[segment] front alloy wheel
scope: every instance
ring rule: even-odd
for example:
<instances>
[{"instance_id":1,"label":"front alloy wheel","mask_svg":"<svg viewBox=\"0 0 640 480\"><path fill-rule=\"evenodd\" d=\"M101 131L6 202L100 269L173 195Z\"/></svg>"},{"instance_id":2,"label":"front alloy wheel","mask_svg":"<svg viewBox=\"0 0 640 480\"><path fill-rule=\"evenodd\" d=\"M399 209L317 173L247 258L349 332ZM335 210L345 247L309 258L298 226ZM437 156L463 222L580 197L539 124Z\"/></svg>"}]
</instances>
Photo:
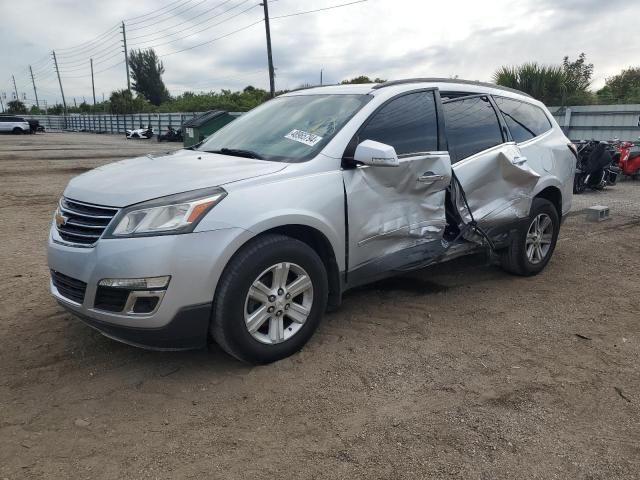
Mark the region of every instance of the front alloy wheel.
<instances>
[{"instance_id":1,"label":"front alloy wheel","mask_svg":"<svg viewBox=\"0 0 640 480\"><path fill-rule=\"evenodd\" d=\"M328 296L328 280L325 264L313 248L300 240L279 234L265 234L251 240L234 255L224 270L215 293L210 330L212 338L228 353L245 362L257 364L269 363L286 357L301 349L316 329L326 308Z\"/></svg>"},{"instance_id":2,"label":"front alloy wheel","mask_svg":"<svg viewBox=\"0 0 640 480\"><path fill-rule=\"evenodd\" d=\"M277 344L288 340L298 333L309 317L313 303L313 285L308 273L299 265L285 262L280 262L264 270L254 282L250 288L245 300L244 317L246 328L254 339L265 344Z\"/></svg>"}]
</instances>

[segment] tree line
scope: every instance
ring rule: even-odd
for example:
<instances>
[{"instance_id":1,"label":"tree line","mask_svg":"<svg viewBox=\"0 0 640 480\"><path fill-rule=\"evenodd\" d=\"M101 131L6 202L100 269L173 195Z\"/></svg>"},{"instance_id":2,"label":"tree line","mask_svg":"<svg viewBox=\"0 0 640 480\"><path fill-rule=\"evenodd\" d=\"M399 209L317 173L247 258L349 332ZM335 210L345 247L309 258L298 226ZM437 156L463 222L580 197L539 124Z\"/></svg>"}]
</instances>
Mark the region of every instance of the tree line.
<instances>
[{"instance_id":1,"label":"tree line","mask_svg":"<svg viewBox=\"0 0 640 480\"><path fill-rule=\"evenodd\" d=\"M216 109L231 111L247 111L269 99L269 93L265 90L249 86L240 91L222 90L218 92L198 93L188 91L173 97L169 93L161 77L165 72L164 66L153 49L130 51L129 62L133 92L127 89L113 91L108 100L91 105L85 102L67 108L68 113L112 113L116 114L206 111ZM627 103L640 103L640 67L625 68L618 74L606 79L604 87L596 91L592 91L593 63L588 63L584 52L573 61L566 55L561 63L549 65L531 62L513 66L503 66L494 73L492 80L496 84L520 90L550 106L558 106ZM19 100L8 102L8 112L20 114L38 114L46 112L33 105L30 110ZM360 75L340 83L380 83L386 80ZM62 105L55 105L47 109L48 114L61 114L65 111Z\"/></svg>"},{"instance_id":2,"label":"tree line","mask_svg":"<svg viewBox=\"0 0 640 480\"><path fill-rule=\"evenodd\" d=\"M493 77L494 83L524 91L549 106L569 106L599 104L640 104L640 67L635 67L624 69L618 74L606 79L604 87L596 91L591 90L594 67L593 63L588 63L585 53L581 53L576 60L571 61L567 55L559 65L547 65L531 62L515 66L504 66L497 70Z\"/></svg>"}]
</instances>

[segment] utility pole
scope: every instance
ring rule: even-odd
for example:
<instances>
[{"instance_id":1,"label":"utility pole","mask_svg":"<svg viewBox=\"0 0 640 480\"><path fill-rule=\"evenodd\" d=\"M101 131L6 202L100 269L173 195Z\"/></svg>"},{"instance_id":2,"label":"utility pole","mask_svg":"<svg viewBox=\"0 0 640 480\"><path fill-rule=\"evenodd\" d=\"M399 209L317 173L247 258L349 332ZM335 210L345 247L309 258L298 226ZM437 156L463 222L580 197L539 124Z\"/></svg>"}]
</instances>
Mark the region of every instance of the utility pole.
<instances>
[{"instance_id":1,"label":"utility pole","mask_svg":"<svg viewBox=\"0 0 640 480\"><path fill-rule=\"evenodd\" d=\"M12 78L14 87L15 97L16 101L20 101L17 89L14 75L12 75Z\"/></svg>"},{"instance_id":2,"label":"utility pole","mask_svg":"<svg viewBox=\"0 0 640 480\"><path fill-rule=\"evenodd\" d=\"M5 113L4 105L1 94L0 96L0 105L2 108L2 113Z\"/></svg>"},{"instance_id":3,"label":"utility pole","mask_svg":"<svg viewBox=\"0 0 640 480\"><path fill-rule=\"evenodd\" d=\"M64 113L66 116L67 110L66 102L62 85L61 80L60 73L58 67L55 51L52 51L54 62L56 72L59 83L62 98Z\"/></svg>"},{"instance_id":4,"label":"utility pole","mask_svg":"<svg viewBox=\"0 0 640 480\"><path fill-rule=\"evenodd\" d=\"M122 22L122 30L124 49L125 58L125 62L127 78L127 89L131 92L130 81L129 64L126 34L125 24L123 20Z\"/></svg>"},{"instance_id":5,"label":"utility pole","mask_svg":"<svg viewBox=\"0 0 640 480\"><path fill-rule=\"evenodd\" d=\"M272 99L275 95L275 87L274 70L272 56L271 39L269 18L268 5L268 0L264 0L262 4L264 8L264 15L266 34L267 47L268 61L269 74L270 86L270 93Z\"/></svg>"},{"instance_id":6,"label":"utility pole","mask_svg":"<svg viewBox=\"0 0 640 480\"><path fill-rule=\"evenodd\" d=\"M93 104L95 107L96 101L95 91L94 78L93 61L91 57L90 61L91 73L92 84L93 100Z\"/></svg>"},{"instance_id":7,"label":"utility pole","mask_svg":"<svg viewBox=\"0 0 640 480\"><path fill-rule=\"evenodd\" d=\"M35 97L37 107L39 110L39 103L37 91L35 83L35 81L31 65L29 65L30 74L31 74L32 81Z\"/></svg>"},{"instance_id":8,"label":"utility pole","mask_svg":"<svg viewBox=\"0 0 640 480\"><path fill-rule=\"evenodd\" d=\"M74 97L73 96L74 106L76 109L77 107L76 98Z\"/></svg>"},{"instance_id":9,"label":"utility pole","mask_svg":"<svg viewBox=\"0 0 640 480\"><path fill-rule=\"evenodd\" d=\"M321 69L320 72L320 86L323 86L323 69Z\"/></svg>"}]
</instances>

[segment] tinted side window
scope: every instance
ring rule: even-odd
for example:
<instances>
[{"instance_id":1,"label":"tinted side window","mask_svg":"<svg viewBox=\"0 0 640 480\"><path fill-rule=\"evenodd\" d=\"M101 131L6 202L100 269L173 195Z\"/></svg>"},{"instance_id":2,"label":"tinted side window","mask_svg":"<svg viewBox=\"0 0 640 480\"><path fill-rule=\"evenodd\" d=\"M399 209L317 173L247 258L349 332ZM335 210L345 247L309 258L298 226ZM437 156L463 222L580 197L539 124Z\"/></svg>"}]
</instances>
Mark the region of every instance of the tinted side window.
<instances>
[{"instance_id":1,"label":"tinted side window","mask_svg":"<svg viewBox=\"0 0 640 480\"><path fill-rule=\"evenodd\" d=\"M494 97L495 100L512 135L515 142L524 142L544 133L552 128L550 121L542 110L538 107L521 101L500 97Z\"/></svg>"},{"instance_id":2,"label":"tinted side window","mask_svg":"<svg viewBox=\"0 0 640 480\"><path fill-rule=\"evenodd\" d=\"M366 140L372 140L390 145L394 147L398 155L413 153L433 151L438 150L437 135L437 120L434 93L430 91L407 94L392 100L375 112L363 130L359 134L359 142Z\"/></svg>"},{"instance_id":3,"label":"tinted side window","mask_svg":"<svg viewBox=\"0 0 640 480\"><path fill-rule=\"evenodd\" d=\"M453 162L461 160L474 154L503 143L502 133L496 112L487 97L474 97L449 101L443 104L444 114L450 155Z\"/></svg>"}]
</instances>

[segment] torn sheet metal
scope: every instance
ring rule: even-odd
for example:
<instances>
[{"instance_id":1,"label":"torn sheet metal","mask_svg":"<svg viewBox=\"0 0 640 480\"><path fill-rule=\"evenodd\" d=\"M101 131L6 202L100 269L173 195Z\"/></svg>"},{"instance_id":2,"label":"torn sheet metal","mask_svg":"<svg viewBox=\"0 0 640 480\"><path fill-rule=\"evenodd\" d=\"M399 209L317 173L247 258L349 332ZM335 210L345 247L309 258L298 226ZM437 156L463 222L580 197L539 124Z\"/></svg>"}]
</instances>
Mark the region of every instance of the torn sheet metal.
<instances>
[{"instance_id":1,"label":"torn sheet metal","mask_svg":"<svg viewBox=\"0 0 640 480\"><path fill-rule=\"evenodd\" d=\"M464 190L466 198L475 220L481 228L488 229L524 218L529 215L534 189L540 177L538 173L527 165L527 162L516 145L505 145L468 160L454 165L454 171ZM464 223L468 223L471 219L458 185L454 183L452 190L452 200Z\"/></svg>"},{"instance_id":2,"label":"torn sheet metal","mask_svg":"<svg viewBox=\"0 0 640 480\"><path fill-rule=\"evenodd\" d=\"M344 179L347 196L349 231L349 267L355 267L372 260L412 246L441 239L446 225L445 212L445 194L451 178L451 167L448 152L436 152L416 157L401 159L398 167L363 167L344 171Z\"/></svg>"}]
</instances>

